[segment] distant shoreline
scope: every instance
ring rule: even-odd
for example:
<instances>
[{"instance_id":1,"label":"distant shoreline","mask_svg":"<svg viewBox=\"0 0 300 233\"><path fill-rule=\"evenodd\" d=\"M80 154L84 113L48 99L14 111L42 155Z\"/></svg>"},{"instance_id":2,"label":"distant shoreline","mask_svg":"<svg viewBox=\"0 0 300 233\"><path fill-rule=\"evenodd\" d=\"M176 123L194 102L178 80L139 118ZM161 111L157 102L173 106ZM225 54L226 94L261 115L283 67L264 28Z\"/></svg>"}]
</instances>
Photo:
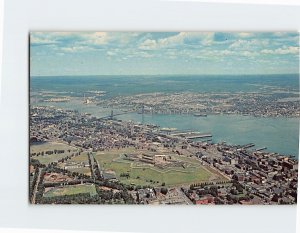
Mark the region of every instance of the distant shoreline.
<instances>
[{"instance_id":1,"label":"distant shoreline","mask_svg":"<svg viewBox=\"0 0 300 233\"><path fill-rule=\"evenodd\" d=\"M52 78L63 77L67 77L65 78L72 77L110 77L108 76L115 77L167 77L165 76L171 77L169 76L176 77L182 77L186 76L195 77L218 77L222 76L225 77L238 77L245 76L243 77L264 76L298 76L299 79L300 73L285 73L279 74L281 73L275 73L273 74L90 74L83 74L53 75L31 75L28 77L33 78L49 78L54 77Z\"/></svg>"}]
</instances>

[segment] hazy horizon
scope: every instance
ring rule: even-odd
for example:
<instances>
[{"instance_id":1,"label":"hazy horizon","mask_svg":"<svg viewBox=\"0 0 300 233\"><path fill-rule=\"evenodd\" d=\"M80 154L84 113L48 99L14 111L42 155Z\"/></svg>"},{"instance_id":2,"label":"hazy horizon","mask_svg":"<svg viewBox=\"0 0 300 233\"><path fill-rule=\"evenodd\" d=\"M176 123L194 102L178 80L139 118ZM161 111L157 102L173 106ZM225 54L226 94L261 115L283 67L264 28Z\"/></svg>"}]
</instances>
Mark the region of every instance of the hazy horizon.
<instances>
[{"instance_id":1,"label":"hazy horizon","mask_svg":"<svg viewBox=\"0 0 300 233\"><path fill-rule=\"evenodd\" d=\"M76 74L60 75L59 74L55 75L30 75L30 77L74 77L93 76L141 76L145 77L150 76L148 77L157 76L278 76L280 75L285 76L289 76L293 75L298 76L300 75L300 73L275 73L271 74L88 74L80 75Z\"/></svg>"}]
</instances>

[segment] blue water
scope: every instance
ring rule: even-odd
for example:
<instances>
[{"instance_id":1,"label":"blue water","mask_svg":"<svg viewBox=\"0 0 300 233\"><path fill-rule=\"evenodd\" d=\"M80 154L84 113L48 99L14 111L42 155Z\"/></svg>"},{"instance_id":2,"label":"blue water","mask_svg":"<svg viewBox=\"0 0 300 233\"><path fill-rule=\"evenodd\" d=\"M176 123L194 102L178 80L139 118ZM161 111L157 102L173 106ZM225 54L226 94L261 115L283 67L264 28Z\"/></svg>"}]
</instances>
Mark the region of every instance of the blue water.
<instances>
[{"instance_id":1,"label":"blue water","mask_svg":"<svg viewBox=\"0 0 300 233\"><path fill-rule=\"evenodd\" d=\"M299 80L298 75L256 75L254 76L91 76L57 77L32 77L30 81L30 88L32 92L39 91L67 92L71 95L81 97L88 91L106 91L106 95L100 98L108 98L123 95L130 95L142 93L161 92L179 92L183 91L204 92L267 92L273 88L283 88L286 90L299 92ZM255 143L257 147L267 147L269 151L298 157L299 141L299 119L291 118L265 118L248 116L232 115L210 115L207 117L195 117L191 115L143 115L133 113L117 117L123 120L131 120L144 123L150 123L158 125L162 127L172 127L182 130L195 130L203 132L211 132L213 135L213 141L218 142L225 141L232 144L240 144ZM92 114L99 117L109 115L111 109L105 109L95 105L84 105L79 97L70 102L62 103L42 103L42 105L54 105L62 108L73 109ZM60 95L67 95L63 93Z\"/></svg>"},{"instance_id":2,"label":"blue water","mask_svg":"<svg viewBox=\"0 0 300 233\"><path fill-rule=\"evenodd\" d=\"M277 118L265 118L248 116L234 115L209 115L206 117L195 117L191 115L152 115L130 114L118 116L118 119L125 120L131 120L143 123L148 123L164 126L162 127L176 128L180 130L196 130L202 132L211 132L213 136L213 142L220 142L225 141L230 144L237 144L241 145L255 142L256 148L267 147L267 151L296 156L298 155L299 127L299 119Z\"/></svg>"}]
</instances>

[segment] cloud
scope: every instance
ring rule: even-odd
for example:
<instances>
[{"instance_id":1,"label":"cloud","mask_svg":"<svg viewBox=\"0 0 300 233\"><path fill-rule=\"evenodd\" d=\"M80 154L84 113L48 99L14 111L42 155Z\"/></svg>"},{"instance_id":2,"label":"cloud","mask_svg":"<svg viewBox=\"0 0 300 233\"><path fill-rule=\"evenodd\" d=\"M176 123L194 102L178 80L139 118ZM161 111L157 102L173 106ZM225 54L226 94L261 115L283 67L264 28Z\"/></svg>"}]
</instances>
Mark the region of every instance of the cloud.
<instances>
[{"instance_id":1,"label":"cloud","mask_svg":"<svg viewBox=\"0 0 300 233\"><path fill-rule=\"evenodd\" d=\"M56 41L48 37L46 37L39 33L33 33L35 34L31 34L30 39L30 44L34 46L43 45L48 45L57 43Z\"/></svg>"},{"instance_id":2,"label":"cloud","mask_svg":"<svg viewBox=\"0 0 300 233\"><path fill-rule=\"evenodd\" d=\"M144 50L153 50L158 48L158 45L156 41L157 40L147 39L146 40L142 42L139 46L139 49Z\"/></svg>"},{"instance_id":3,"label":"cloud","mask_svg":"<svg viewBox=\"0 0 300 233\"><path fill-rule=\"evenodd\" d=\"M30 34L30 42L32 46L40 45L44 45L55 44L56 47L61 48L70 48L65 50L72 51L71 47L84 47L82 46L94 48L108 47L111 46L113 47L125 45L131 42L133 39L138 37L141 33L126 33L104 32L34 32Z\"/></svg>"},{"instance_id":4,"label":"cloud","mask_svg":"<svg viewBox=\"0 0 300 233\"><path fill-rule=\"evenodd\" d=\"M246 38L253 37L255 34L251 32L239 32L241 33L237 33L237 36L242 38Z\"/></svg>"},{"instance_id":5,"label":"cloud","mask_svg":"<svg viewBox=\"0 0 300 233\"><path fill-rule=\"evenodd\" d=\"M270 42L269 41L268 39L253 39L249 40L239 39L235 41L228 47L231 49L241 49L252 50L258 47L264 47L268 46Z\"/></svg>"},{"instance_id":6,"label":"cloud","mask_svg":"<svg viewBox=\"0 0 300 233\"><path fill-rule=\"evenodd\" d=\"M32 46L33 45L48 45L56 43L55 41L43 38L31 38L30 42Z\"/></svg>"},{"instance_id":7,"label":"cloud","mask_svg":"<svg viewBox=\"0 0 300 233\"><path fill-rule=\"evenodd\" d=\"M31 55L35 61L45 62L45 67L47 67L46 60L57 60L59 56L68 61L70 65L77 62L79 56L91 64L100 63L108 67L112 66L117 67L120 61L130 67L140 67L139 64L144 62L148 64L146 67L150 66L151 62L162 67L169 67L168 64L178 64L179 66L187 61L191 62L191 67L205 64L209 67L224 67L230 62L234 65L243 67L244 63L246 71L249 64L254 61L260 64L260 61L275 61L288 67L288 63L292 68L298 59L294 56L299 54L299 37L298 33L283 32L273 33L269 32L265 33L253 32L189 32L116 32L34 32L30 34L31 51Z\"/></svg>"},{"instance_id":8,"label":"cloud","mask_svg":"<svg viewBox=\"0 0 300 233\"><path fill-rule=\"evenodd\" d=\"M214 33L208 32L210 33L192 32L181 32L174 35L165 37L166 38L161 38L156 40L154 39L147 39L141 42L139 46L138 47L143 50L152 50L168 48L178 48L186 46L208 46L212 44L214 37Z\"/></svg>"},{"instance_id":9,"label":"cloud","mask_svg":"<svg viewBox=\"0 0 300 233\"><path fill-rule=\"evenodd\" d=\"M81 36L84 38L85 38L85 42L86 44L99 45L103 45L107 43L108 43L109 39L110 39L108 33L106 32L96 32L94 33L85 33Z\"/></svg>"},{"instance_id":10,"label":"cloud","mask_svg":"<svg viewBox=\"0 0 300 233\"><path fill-rule=\"evenodd\" d=\"M280 55L295 54L299 54L299 47L294 46L290 46L288 47L278 48L273 50L269 49L265 49L260 52L263 54L267 54Z\"/></svg>"},{"instance_id":11,"label":"cloud","mask_svg":"<svg viewBox=\"0 0 300 233\"><path fill-rule=\"evenodd\" d=\"M204 45L208 46L209 45L213 42L214 34L215 33L209 32L205 33L197 32L181 32L176 35L169 37L161 39L158 41L160 45L165 46L176 45L180 44L191 45Z\"/></svg>"},{"instance_id":12,"label":"cloud","mask_svg":"<svg viewBox=\"0 0 300 233\"><path fill-rule=\"evenodd\" d=\"M112 51L108 51L105 53L109 56L113 56L117 54L116 53Z\"/></svg>"},{"instance_id":13,"label":"cloud","mask_svg":"<svg viewBox=\"0 0 300 233\"><path fill-rule=\"evenodd\" d=\"M70 53L80 52L84 51L85 52L93 50L90 47L86 46L72 46L70 47L63 47L59 49L57 49L63 52L72 52Z\"/></svg>"}]
</instances>

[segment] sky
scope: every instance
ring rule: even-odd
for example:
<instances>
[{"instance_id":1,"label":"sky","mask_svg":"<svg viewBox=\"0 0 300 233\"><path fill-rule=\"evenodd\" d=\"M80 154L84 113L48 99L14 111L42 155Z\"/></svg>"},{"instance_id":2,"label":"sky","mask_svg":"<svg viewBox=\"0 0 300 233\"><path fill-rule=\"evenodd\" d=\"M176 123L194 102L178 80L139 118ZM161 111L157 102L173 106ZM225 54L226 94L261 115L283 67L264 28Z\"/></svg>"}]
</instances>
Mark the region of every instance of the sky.
<instances>
[{"instance_id":1,"label":"sky","mask_svg":"<svg viewBox=\"0 0 300 233\"><path fill-rule=\"evenodd\" d=\"M90 75L170 75L174 74L178 75L193 74L205 75L222 74L227 75L232 74L236 75L243 74L299 74L299 32L168 32L31 32L30 37L30 76Z\"/></svg>"}]
</instances>

